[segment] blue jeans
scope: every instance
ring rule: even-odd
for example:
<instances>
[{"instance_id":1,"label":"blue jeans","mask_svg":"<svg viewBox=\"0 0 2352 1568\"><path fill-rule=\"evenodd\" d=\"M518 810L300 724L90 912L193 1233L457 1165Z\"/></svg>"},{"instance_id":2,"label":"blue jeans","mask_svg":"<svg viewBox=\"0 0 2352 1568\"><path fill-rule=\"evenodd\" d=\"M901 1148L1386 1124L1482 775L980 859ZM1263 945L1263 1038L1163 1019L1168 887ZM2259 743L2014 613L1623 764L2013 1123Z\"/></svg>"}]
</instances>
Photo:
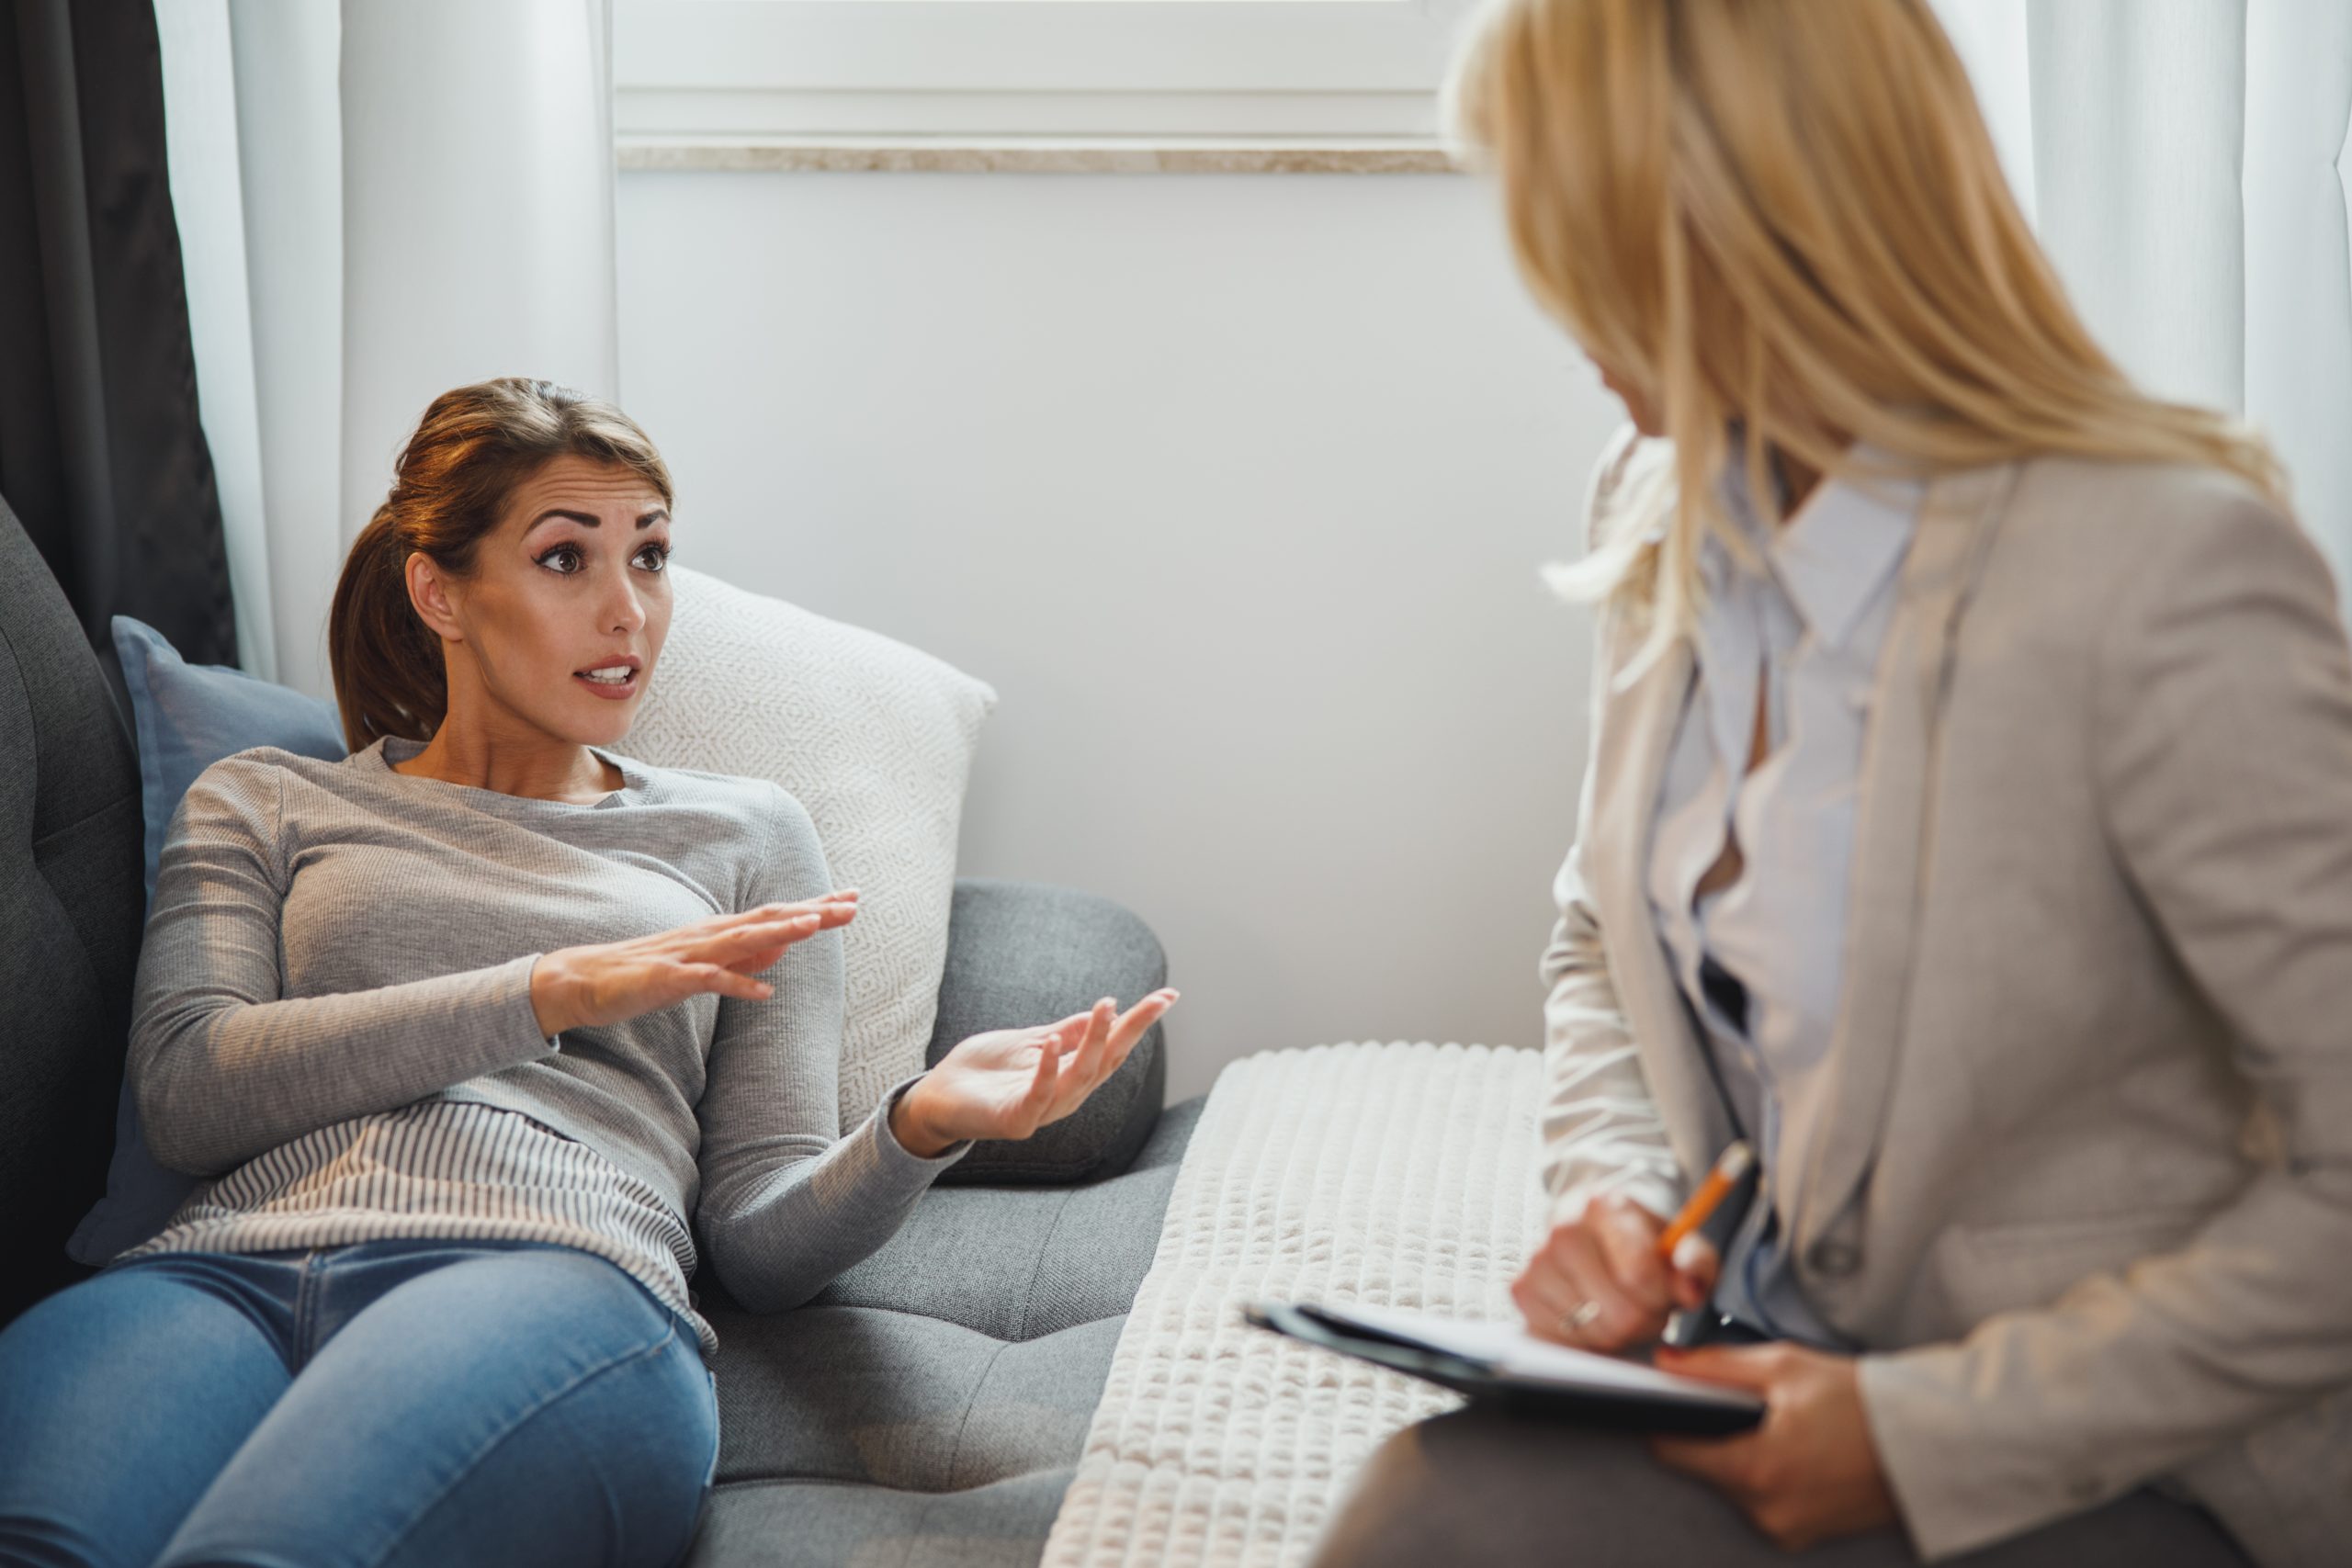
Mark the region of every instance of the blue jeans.
<instances>
[{"instance_id":1,"label":"blue jeans","mask_svg":"<svg viewBox=\"0 0 2352 1568\"><path fill-rule=\"evenodd\" d=\"M37 1304L0 1336L0 1558L5 1563L343 1568L368 1565L673 1564L689 1547L718 1459L716 1392L689 1326L614 1264L580 1250L538 1243L394 1240L301 1252L160 1254L117 1265Z\"/></svg>"}]
</instances>

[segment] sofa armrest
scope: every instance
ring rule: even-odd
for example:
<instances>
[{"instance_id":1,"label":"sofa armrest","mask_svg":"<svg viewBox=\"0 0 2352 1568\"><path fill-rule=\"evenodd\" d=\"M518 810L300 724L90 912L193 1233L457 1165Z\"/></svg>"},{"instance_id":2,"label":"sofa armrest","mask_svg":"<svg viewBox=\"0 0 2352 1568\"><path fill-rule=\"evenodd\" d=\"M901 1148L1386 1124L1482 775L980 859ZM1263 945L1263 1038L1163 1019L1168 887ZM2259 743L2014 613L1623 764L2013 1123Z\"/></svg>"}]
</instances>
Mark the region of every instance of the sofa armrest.
<instances>
[{"instance_id":1,"label":"sofa armrest","mask_svg":"<svg viewBox=\"0 0 2352 1568\"><path fill-rule=\"evenodd\" d=\"M1047 885L986 878L959 878L955 885L946 964L927 1062L936 1063L960 1040L987 1030L1044 1023L1084 1010L1106 994L1128 1006L1166 982L1166 956L1152 931L1137 916L1108 898ZM981 1141L941 1179L967 1184L1067 1183L1104 1179L1127 1169L1149 1136L1164 1103L1166 1069L1163 1025L1155 1024L1123 1064L1076 1112L1023 1141Z\"/></svg>"}]
</instances>

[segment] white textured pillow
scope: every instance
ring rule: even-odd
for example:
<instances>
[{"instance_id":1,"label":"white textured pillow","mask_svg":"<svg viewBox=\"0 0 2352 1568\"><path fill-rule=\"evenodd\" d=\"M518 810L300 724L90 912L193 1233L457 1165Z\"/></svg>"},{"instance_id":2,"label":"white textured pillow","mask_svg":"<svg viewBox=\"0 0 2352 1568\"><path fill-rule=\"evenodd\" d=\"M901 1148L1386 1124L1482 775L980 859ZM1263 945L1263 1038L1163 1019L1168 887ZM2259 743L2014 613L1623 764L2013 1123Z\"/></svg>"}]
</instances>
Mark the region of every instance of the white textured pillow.
<instances>
[{"instance_id":1,"label":"white textured pillow","mask_svg":"<svg viewBox=\"0 0 2352 1568\"><path fill-rule=\"evenodd\" d=\"M812 816L836 886L861 889L860 914L844 931L847 1016L839 1082L841 1123L844 1132L864 1119L896 1083L922 1069L944 971L962 803L978 729L996 700L994 689L932 656L876 633L849 626L682 568L672 568L674 616L656 672L622 751L649 763L774 780L800 801Z\"/></svg>"}]
</instances>

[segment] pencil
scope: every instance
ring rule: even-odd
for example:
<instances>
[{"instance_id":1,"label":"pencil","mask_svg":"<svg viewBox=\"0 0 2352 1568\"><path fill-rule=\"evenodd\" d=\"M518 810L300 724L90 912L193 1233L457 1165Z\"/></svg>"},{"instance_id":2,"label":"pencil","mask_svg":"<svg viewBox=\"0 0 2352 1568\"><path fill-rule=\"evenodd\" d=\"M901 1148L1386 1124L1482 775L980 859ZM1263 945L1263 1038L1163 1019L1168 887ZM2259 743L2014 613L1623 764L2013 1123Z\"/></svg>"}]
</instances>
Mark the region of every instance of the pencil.
<instances>
[{"instance_id":1,"label":"pencil","mask_svg":"<svg viewBox=\"0 0 2352 1568\"><path fill-rule=\"evenodd\" d=\"M1744 1178L1754 1162L1752 1148L1745 1140L1736 1140L1723 1151L1695 1192L1660 1235L1658 1248L1660 1257L1670 1260L1677 1245L1687 1235L1705 1223L1731 1190Z\"/></svg>"}]
</instances>

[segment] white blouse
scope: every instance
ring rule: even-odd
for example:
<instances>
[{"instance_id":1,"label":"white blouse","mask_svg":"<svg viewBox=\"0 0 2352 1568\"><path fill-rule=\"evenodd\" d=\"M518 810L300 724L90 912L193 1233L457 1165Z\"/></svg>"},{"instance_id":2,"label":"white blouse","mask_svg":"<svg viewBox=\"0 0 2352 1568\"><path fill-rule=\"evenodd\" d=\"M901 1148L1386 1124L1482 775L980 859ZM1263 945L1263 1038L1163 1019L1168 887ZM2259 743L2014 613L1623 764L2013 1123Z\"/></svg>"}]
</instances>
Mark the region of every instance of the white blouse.
<instances>
[{"instance_id":1,"label":"white blouse","mask_svg":"<svg viewBox=\"0 0 2352 1568\"><path fill-rule=\"evenodd\" d=\"M1798 1201L1794 1172L1779 1169L1780 1150L1808 1147L1820 1107L1815 1071L1829 1047L1839 1005L1859 778L1873 682L1923 488L1915 481L1826 478L1773 537L1750 504L1742 464L1733 462L1723 486L1726 512L1758 558L1747 565L1711 536L1702 557L1708 600L1697 630L1692 680L1663 776L1648 869L1650 902L1674 971L1738 1122L1765 1168L1760 1192L1726 1253L1717 1308L1773 1337L1835 1344L1788 1269L1777 1213ZM1702 897L1698 886L1735 837L1744 863L1731 884ZM1765 760L1747 772L1762 686Z\"/></svg>"}]
</instances>

